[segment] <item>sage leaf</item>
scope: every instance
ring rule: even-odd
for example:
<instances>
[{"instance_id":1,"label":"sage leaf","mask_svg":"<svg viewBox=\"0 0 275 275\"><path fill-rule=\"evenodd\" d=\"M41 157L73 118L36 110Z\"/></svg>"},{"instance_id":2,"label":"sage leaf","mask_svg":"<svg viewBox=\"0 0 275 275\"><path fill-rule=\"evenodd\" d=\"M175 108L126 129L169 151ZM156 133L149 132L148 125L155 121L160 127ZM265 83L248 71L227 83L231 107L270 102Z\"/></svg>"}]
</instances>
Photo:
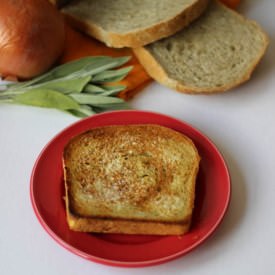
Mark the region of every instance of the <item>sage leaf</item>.
<instances>
[{"instance_id":1,"label":"sage leaf","mask_svg":"<svg viewBox=\"0 0 275 275\"><path fill-rule=\"evenodd\" d=\"M75 116L80 117L85 117L90 116L96 113L91 106L86 105L82 105L77 109L68 110L68 112Z\"/></svg>"},{"instance_id":2,"label":"sage leaf","mask_svg":"<svg viewBox=\"0 0 275 275\"><path fill-rule=\"evenodd\" d=\"M80 93L91 79L91 76L87 76L85 77L75 78L69 79L63 78L46 82L28 87L25 88L26 90L31 89L48 89L57 91L61 92L65 94L74 93ZM12 90L15 91L17 90Z\"/></svg>"},{"instance_id":3,"label":"sage leaf","mask_svg":"<svg viewBox=\"0 0 275 275\"><path fill-rule=\"evenodd\" d=\"M131 66L116 70L106 70L100 73L96 74L93 78L93 82L113 82L122 80L132 69L133 67Z\"/></svg>"},{"instance_id":4,"label":"sage leaf","mask_svg":"<svg viewBox=\"0 0 275 275\"><path fill-rule=\"evenodd\" d=\"M123 100L114 96L127 87L120 85L116 85L110 86L110 82L118 81L124 78L133 67L129 67L113 70L129 61L129 57L120 57L116 58L105 56L96 56L94 57L87 57L56 67L48 72L31 80L18 83L7 84L4 90L0 92L0 102L30 105L42 107L55 108L72 114L79 117L83 117L91 115L97 112L102 112L108 110L125 109L129 109L128 104Z\"/></svg>"},{"instance_id":5,"label":"sage leaf","mask_svg":"<svg viewBox=\"0 0 275 275\"><path fill-rule=\"evenodd\" d=\"M62 110L77 109L79 108L79 105L75 100L68 96L56 91L47 89L32 89L34 90L29 90L24 93L18 95L14 97L14 102L27 105L31 105L41 107L54 108Z\"/></svg>"},{"instance_id":6,"label":"sage leaf","mask_svg":"<svg viewBox=\"0 0 275 275\"><path fill-rule=\"evenodd\" d=\"M94 64L92 63L87 66L81 70L71 74L72 77L79 76L86 76L90 75L92 76L96 74L98 74L105 71L116 67L122 65L125 59L123 57L123 62L117 59L116 60L114 59L108 62L106 61L98 62Z\"/></svg>"},{"instance_id":7,"label":"sage leaf","mask_svg":"<svg viewBox=\"0 0 275 275\"><path fill-rule=\"evenodd\" d=\"M126 88L127 87L123 85L109 86L98 86L90 84L89 84L85 87L84 92L84 93L97 94L103 95L106 96L111 96L115 95Z\"/></svg>"},{"instance_id":8,"label":"sage leaf","mask_svg":"<svg viewBox=\"0 0 275 275\"><path fill-rule=\"evenodd\" d=\"M36 83L46 82L51 80L60 78L80 72L86 68L86 67L91 65L93 64L94 66L103 64L107 64L111 62L112 62L112 58L103 56L99 56L95 57L86 57L67 63L61 65L56 67L50 71L42 78L37 77Z\"/></svg>"},{"instance_id":9,"label":"sage leaf","mask_svg":"<svg viewBox=\"0 0 275 275\"><path fill-rule=\"evenodd\" d=\"M122 57L114 58L106 56L96 56L94 57L86 57L73 61L63 64L54 68L48 72L32 79L32 80L10 85L9 87L12 88L27 87L35 84L42 83L56 79L62 78L70 75L81 76L86 76L98 73L103 71L107 69L111 69L122 65L126 63L131 57Z\"/></svg>"},{"instance_id":10,"label":"sage leaf","mask_svg":"<svg viewBox=\"0 0 275 275\"><path fill-rule=\"evenodd\" d=\"M102 85L101 87L106 91L115 91L113 90L119 91L117 90L121 91L127 88L127 86L123 85Z\"/></svg>"},{"instance_id":11,"label":"sage leaf","mask_svg":"<svg viewBox=\"0 0 275 275\"><path fill-rule=\"evenodd\" d=\"M98 113L104 112L110 110L128 110L132 108L125 102L123 102L121 103L105 105L101 105L93 106L94 111Z\"/></svg>"},{"instance_id":12,"label":"sage leaf","mask_svg":"<svg viewBox=\"0 0 275 275\"><path fill-rule=\"evenodd\" d=\"M85 87L84 92L89 93L101 93L106 91L106 90L99 86L91 84L87 84Z\"/></svg>"},{"instance_id":13,"label":"sage leaf","mask_svg":"<svg viewBox=\"0 0 275 275\"><path fill-rule=\"evenodd\" d=\"M127 87L122 85L119 85L115 86L109 86L107 91L106 91L100 94L103 96L114 96L118 94L118 93L122 91Z\"/></svg>"},{"instance_id":14,"label":"sage leaf","mask_svg":"<svg viewBox=\"0 0 275 275\"><path fill-rule=\"evenodd\" d=\"M66 112L71 114L72 115L80 118L84 118L88 116L86 114L82 112L77 110L78 109L73 109L71 110L67 110Z\"/></svg>"},{"instance_id":15,"label":"sage leaf","mask_svg":"<svg viewBox=\"0 0 275 275\"><path fill-rule=\"evenodd\" d=\"M119 98L114 97L110 97L98 95L94 95L81 93L79 94L70 94L70 98L71 97L77 102L80 104L86 104L94 106L100 106L118 104L124 103L124 100Z\"/></svg>"},{"instance_id":16,"label":"sage leaf","mask_svg":"<svg viewBox=\"0 0 275 275\"><path fill-rule=\"evenodd\" d=\"M86 57L60 65L52 69L46 73L36 77L28 81L12 84L9 87L13 88L26 87L39 83L45 82L64 77L81 70L91 63L92 62L96 62L102 60L110 61L111 57L97 56L95 57Z\"/></svg>"}]
</instances>

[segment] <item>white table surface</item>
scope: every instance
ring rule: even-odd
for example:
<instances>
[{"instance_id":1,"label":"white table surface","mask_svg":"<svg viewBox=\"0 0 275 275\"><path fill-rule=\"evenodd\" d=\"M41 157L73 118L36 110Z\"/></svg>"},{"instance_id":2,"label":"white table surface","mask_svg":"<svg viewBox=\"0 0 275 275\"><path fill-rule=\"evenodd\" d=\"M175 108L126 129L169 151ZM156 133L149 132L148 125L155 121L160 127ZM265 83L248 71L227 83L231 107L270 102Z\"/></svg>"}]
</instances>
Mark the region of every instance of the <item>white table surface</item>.
<instances>
[{"instance_id":1,"label":"white table surface","mask_svg":"<svg viewBox=\"0 0 275 275\"><path fill-rule=\"evenodd\" d=\"M130 102L134 108L161 112L191 123L211 138L224 156L232 176L232 197L230 207L224 220L214 235L203 244L187 255L176 260L157 266L135 269L112 267L90 262L69 252L56 243L43 229L36 218L31 206L29 194L29 179L34 162L42 148L54 135L73 122L78 121L75 117L53 110L22 106L0 105L0 274L40 275L71 274L133 274L167 274L232 275L275 274L275 150L274 146L275 132L275 25L274 15L275 0L242 0L240 11L259 22L269 34L271 41L268 52L248 83L227 93L208 96L196 96L180 94L154 83Z\"/></svg>"}]
</instances>

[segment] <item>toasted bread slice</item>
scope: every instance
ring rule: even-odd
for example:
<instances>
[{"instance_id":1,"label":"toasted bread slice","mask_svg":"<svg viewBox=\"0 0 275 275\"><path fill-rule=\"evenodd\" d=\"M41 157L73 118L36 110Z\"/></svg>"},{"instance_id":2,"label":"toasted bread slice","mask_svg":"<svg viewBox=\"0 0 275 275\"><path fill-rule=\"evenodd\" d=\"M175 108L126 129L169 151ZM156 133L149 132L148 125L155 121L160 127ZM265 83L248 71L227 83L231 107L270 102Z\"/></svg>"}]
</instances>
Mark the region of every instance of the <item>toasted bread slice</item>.
<instances>
[{"instance_id":1,"label":"toasted bread slice","mask_svg":"<svg viewBox=\"0 0 275 275\"><path fill-rule=\"evenodd\" d=\"M268 43L268 37L256 23L243 17L236 12L230 9L218 2L212 1L207 10L202 16L186 28L174 35L141 48L134 49L136 55L150 76L162 84L181 92L192 93L208 93L223 92L239 85L249 79L253 71L265 53Z\"/></svg>"},{"instance_id":2,"label":"toasted bread slice","mask_svg":"<svg viewBox=\"0 0 275 275\"><path fill-rule=\"evenodd\" d=\"M108 46L117 48L126 47L139 47L155 41L173 34L180 30L202 14L206 7L209 0L144 0L140 1L132 0L118 0L114 1L106 0L95 0L91 1L83 0L75 0L68 3L62 10L76 27L103 42Z\"/></svg>"},{"instance_id":3,"label":"toasted bread slice","mask_svg":"<svg viewBox=\"0 0 275 275\"><path fill-rule=\"evenodd\" d=\"M95 128L72 139L65 148L63 157L66 193L66 203L67 219L70 229L77 231L111 233L172 235L182 234L188 231L191 222L195 193L195 183L199 165L199 157L196 147L190 139L182 134L162 126L152 125L129 125L127 126L110 126Z\"/></svg>"}]
</instances>

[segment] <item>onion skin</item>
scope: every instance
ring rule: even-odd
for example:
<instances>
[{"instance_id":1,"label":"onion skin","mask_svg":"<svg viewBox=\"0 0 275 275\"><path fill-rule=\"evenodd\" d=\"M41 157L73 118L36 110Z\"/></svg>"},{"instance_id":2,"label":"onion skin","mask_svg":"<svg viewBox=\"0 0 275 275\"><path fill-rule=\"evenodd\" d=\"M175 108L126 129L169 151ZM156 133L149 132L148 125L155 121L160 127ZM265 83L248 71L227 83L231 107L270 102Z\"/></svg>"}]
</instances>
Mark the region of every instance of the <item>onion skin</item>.
<instances>
[{"instance_id":1,"label":"onion skin","mask_svg":"<svg viewBox=\"0 0 275 275\"><path fill-rule=\"evenodd\" d=\"M46 0L3 0L0 5L0 75L4 77L10 76L22 79L28 79L45 72L52 66L63 51L65 38L65 27L63 18L56 8Z\"/></svg>"}]
</instances>

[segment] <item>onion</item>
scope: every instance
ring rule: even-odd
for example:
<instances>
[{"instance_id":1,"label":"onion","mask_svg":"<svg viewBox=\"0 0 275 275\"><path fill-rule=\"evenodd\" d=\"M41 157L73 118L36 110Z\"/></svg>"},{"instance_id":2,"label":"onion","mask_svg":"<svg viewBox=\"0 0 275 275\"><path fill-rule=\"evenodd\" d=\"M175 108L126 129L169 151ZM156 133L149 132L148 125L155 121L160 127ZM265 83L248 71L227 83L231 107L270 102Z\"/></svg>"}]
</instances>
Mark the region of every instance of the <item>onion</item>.
<instances>
[{"instance_id":1,"label":"onion","mask_svg":"<svg viewBox=\"0 0 275 275\"><path fill-rule=\"evenodd\" d=\"M63 51L65 36L65 30L63 18L56 8L46 0L3 0L0 5L0 76L6 77L9 76L16 77L20 79L25 79L33 77L47 71L54 63Z\"/></svg>"}]
</instances>

